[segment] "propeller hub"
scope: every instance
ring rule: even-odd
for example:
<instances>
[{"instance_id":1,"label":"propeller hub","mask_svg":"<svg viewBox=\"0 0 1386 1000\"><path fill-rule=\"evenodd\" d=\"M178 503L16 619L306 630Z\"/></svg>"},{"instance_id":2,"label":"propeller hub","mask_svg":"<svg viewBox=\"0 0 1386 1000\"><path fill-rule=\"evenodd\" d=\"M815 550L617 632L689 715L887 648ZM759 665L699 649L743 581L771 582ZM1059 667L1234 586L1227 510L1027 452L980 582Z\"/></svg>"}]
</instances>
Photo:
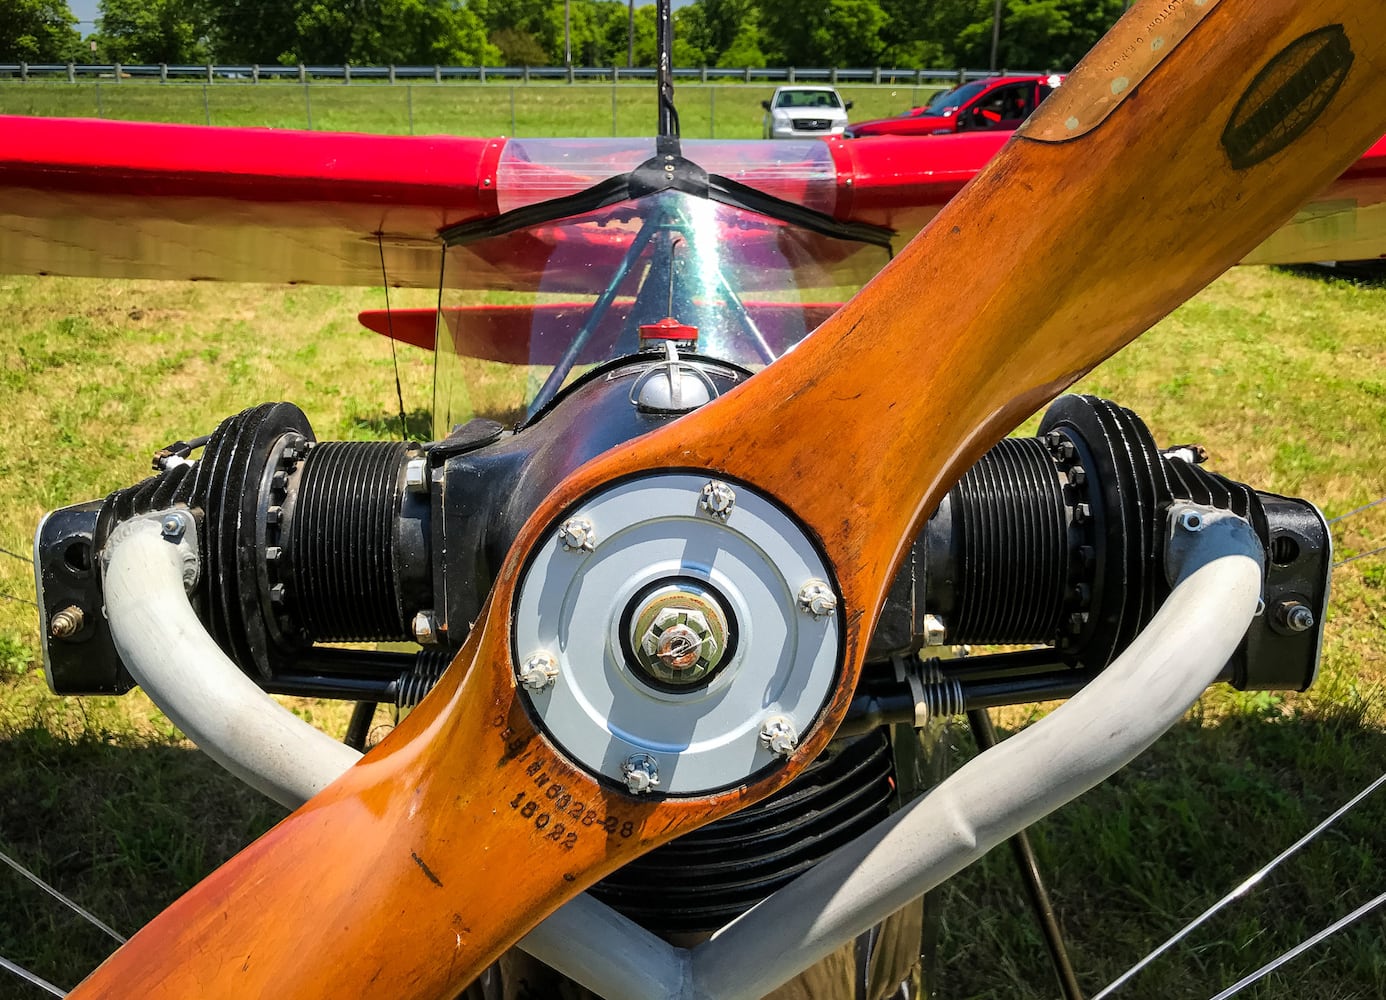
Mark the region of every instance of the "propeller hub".
<instances>
[{"instance_id":1,"label":"propeller hub","mask_svg":"<svg viewBox=\"0 0 1386 1000\"><path fill-rule=\"evenodd\" d=\"M729 618L723 602L711 588L692 580L671 580L637 599L631 607L629 637L632 659L640 674L659 683L680 686L692 685L709 679L727 658L729 634Z\"/></svg>"}]
</instances>

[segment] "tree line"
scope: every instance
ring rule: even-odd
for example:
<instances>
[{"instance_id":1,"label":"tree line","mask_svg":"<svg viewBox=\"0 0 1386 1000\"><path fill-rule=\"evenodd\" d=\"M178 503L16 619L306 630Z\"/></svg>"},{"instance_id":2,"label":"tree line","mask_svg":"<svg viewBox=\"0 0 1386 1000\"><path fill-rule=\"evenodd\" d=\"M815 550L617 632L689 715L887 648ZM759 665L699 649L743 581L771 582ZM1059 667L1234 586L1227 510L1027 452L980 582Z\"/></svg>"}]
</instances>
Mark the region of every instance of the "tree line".
<instances>
[{"instance_id":1,"label":"tree line","mask_svg":"<svg viewBox=\"0 0 1386 1000\"><path fill-rule=\"evenodd\" d=\"M655 58L655 5L621 0L100 0L96 33L83 40L65 0L5 0L0 3L0 62L183 64L527 65L651 66ZM675 66L736 68L775 66L939 68L987 66L991 58L996 0L696 0L675 10ZM1002 0L997 65L1038 70L1068 70L1123 12L1125 0Z\"/></svg>"}]
</instances>

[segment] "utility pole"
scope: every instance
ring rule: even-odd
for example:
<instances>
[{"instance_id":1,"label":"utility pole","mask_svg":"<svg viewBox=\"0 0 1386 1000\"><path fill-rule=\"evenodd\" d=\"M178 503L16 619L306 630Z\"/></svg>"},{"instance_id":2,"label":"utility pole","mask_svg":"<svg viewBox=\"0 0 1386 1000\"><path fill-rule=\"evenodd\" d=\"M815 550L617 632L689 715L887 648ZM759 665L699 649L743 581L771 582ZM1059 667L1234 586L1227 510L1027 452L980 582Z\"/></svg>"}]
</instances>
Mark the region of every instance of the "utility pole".
<instances>
[{"instance_id":1,"label":"utility pole","mask_svg":"<svg viewBox=\"0 0 1386 1000\"><path fill-rule=\"evenodd\" d=\"M992 40L990 63L990 71L994 73L998 68L998 56L1001 18L1002 14L1002 0L995 0L993 23Z\"/></svg>"},{"instance_id":2,"label":"utility pole","mask_svg":"<svg viewBox=\"0 0 1386 1000\"><path fill-rule=\"evenodd\" d=\"M628 51L627 64L628 68L633 67L634 39L634 0L629 0L628 9Z\"/></svg>"},{"instance_id":3,"label":"utility pole","mask_svg":"<svg viewBox=\"0 0 1386 1000\"><path fill-rule=\"evenodd\" d=\"M571 42L570 0L564 0L564 66L572 66Z\"/></svg>"}]
</instances>

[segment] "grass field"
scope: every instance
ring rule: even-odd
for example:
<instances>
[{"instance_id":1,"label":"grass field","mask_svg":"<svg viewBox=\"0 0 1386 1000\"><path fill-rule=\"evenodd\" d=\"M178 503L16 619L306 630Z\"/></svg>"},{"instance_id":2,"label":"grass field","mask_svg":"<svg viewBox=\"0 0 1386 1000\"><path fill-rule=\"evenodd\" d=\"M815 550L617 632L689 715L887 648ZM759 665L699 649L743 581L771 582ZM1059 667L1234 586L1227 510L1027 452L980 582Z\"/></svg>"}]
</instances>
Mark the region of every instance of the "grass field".
<instances>
[{"instance_id":1,"label":"grass field","mask_svg":"<svg viewBox=\"0 0 1386 1000\"><path fill-rule=\"evenodd\" d=\"M264 399L290 399L305 408L321 438L370 438L395 434L394 370L387 342L356 327L355 311L384 304L381 290L1 278L0 409L9 425L0 455L0 674L0 848L40 872L127 934L281 815L195 753L142 695L57 701L47 694L38 665L31 572L25 562L34 525L44 511L131 483L146 474L149 454L166 442L210 430L220 418ZM1377 554L1336 569L1321 680L1306 695L1245 695L1214 689L1150 754L1032 830L1084 986L1094 991L1386 768L1386 557ZM1386 493L1386 285L1327 278L1314 272L1248 268L1232 272L1089 377L1081 388L1114 398L1146 417L1160 442L1200 441L1212 453L1211 468L1264 489L1312 498L1333 518ZM1386 800L1370 800L1249 899L1215 921L1118 996L1143 998L1206 997L1382 890L1386 879ZM939 995L949 1000L1053 997L1057 992L1006 852L997 851L944 889ZM69 988L110 949L109 942L0 869L0 953ZM1244 996L1336 1000L1386 996L1386 953L1379 914L1305 956ZM1339 560L1386 544L1386 504L1334 525ZM431 356L406 346L399 355L406 409L423 425L430 407ZM302 715L339 731L345 716L336 705L293 702ZM1003 730L1019 729L1041 709L1002 712ZM356 110L343 110L342 127L385 128ZM16 981L0 980L0 997L40 996ZM14 87L0 87L0 110L12 110ZM160 104L165 120L183 114Z\"/></svg>"},{"instance_id":2,"label":"grass field","mask_svg":"<svg viewBox=\"0 0 1386 1000\"><path fill-rule=\"evenodd\" d=\"M44 115L281 128L306 128L388 133L531 136L631 136L652 134L657 120L654 90L648 83L439 83L257 83L221 81L212 84L144 81L20 82L0 82L0 114ZM689 138L761 138L762 101L772 96L772 84L678 83L676 90L682 136ZM838 88L845 100L853 101L852 121L891 116L928 100L937 88L896 85L845 85Z\"/></svg>"}]
</instances>

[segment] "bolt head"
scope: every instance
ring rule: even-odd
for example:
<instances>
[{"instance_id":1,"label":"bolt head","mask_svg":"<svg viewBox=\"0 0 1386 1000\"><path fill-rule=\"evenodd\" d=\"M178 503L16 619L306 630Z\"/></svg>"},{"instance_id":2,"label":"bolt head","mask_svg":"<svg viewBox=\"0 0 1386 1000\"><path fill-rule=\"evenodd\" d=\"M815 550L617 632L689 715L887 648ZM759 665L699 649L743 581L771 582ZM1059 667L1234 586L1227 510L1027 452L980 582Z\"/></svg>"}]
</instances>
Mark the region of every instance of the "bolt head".
<instances>
[{"instance_id":1,"label":"bolt head","mask_svg":"<svg viewBox=\"0 0 1386 1000\"><path fill-rule=\"evenodd\" d=\"M596 536L594 527L591 521L584 517L575 517L569 519L562 524L559 530L559 540L565 550L592 551L595 547Z\"/></svg>"},{"instance_id":2,"label":"bolt head","mask_svg":"<svg viewBox=\"0 0 1386 1000\"><path fill-rule=\"evenodd\" d=\"M817 618L824 618L833 614L837 607L837 598L827 583L821 580L810 580L801 587L797 599L800 610Z\"/></svg>"},{"instance_id":3,"label":"bolt head","mask_svg":"<svg viewBox=\"0 0 1386 1000\"><path fill-rule=\"evenodd\" d=\"M429 481L425 458L420 457L408 460L405 465L405 484L407 492L416 493L427 493L429 489Z\"/></svg>"},{"instance_id":4,"label":"bolt head","mask_svg":"<svg viewBox=\"0 0 1386 1000\"><path fill-rule=\"evenodd\" d=\"M50 621L49 632L52 637L60 639L71 638L80 631L84 623L85 614L79 606L71 605L57 612Z\"/></svg>"},{"instance_id":5,"label":"bolt head","mask_svg":"<svg viewBox=\"0 0 1386 1000\"><path fill-rule=\"evenodd\" d=\"M778 715L767 718L762 725L759 736L761 743L773 754L783 757L789 757L798 746L799 736L791 720L784 716Z\"/></svg>"},{"instance_id":6,"label":"bolt head","mask_svg":"<svg viewBox=\"0 0 1386 1000\"><path fill-rule=\"evenodd\" d=\"M554 657L546 651L538 651L528 656L520 667L518 674L518 680L521 686L534 693L542 692L551 686L558 678L558 664Z\"/></svg>"},{"instance_id":7,"label":"bolt head","mask_svg":"<svg viewBox=\"0 0 1386 1000\"><path fill-rule=\"evenodd\" d=\"M710 480L703 486L699 503L699 507L702 511L725 520L729 517L735 505L735 492L729 484L716 480Z\"/></svg>"},{"instance_id":8,"label":"bolt head","mask_svg":"<svg viewBox=\"0 0 1386 1000\"><path fill-rule=\"evenodd\" d=\"M623 762L621 770L626 781L628 790L633 794L647 794L660 784L657 761L650 755L645 753L634 753Z\"/></svg>"},{"instance_id":9,"label":"bolt head","mask_svg":"<svg viewBox=\"0 0 1386 1000\"><path fill-rule=\"evenodd\" d=\"M422 645L429 645L436 644L438 640L438 628L435 613L430 610L420 610L414 617L412 621L412 630L416 641Z\"/></svg>"},{"instance_id":10,"label":"bolt head","mask_svg":"<svg viewBox=\"0 0 1386 1000\"><path fill-rule=\"evenodd\" d=\"M1315 617L1311 609L1302 604L1294 603L1285 610L1284 617L1286 626L1294 632L1304 632L1314 627Z\"/></svg>"}]
</instances>

